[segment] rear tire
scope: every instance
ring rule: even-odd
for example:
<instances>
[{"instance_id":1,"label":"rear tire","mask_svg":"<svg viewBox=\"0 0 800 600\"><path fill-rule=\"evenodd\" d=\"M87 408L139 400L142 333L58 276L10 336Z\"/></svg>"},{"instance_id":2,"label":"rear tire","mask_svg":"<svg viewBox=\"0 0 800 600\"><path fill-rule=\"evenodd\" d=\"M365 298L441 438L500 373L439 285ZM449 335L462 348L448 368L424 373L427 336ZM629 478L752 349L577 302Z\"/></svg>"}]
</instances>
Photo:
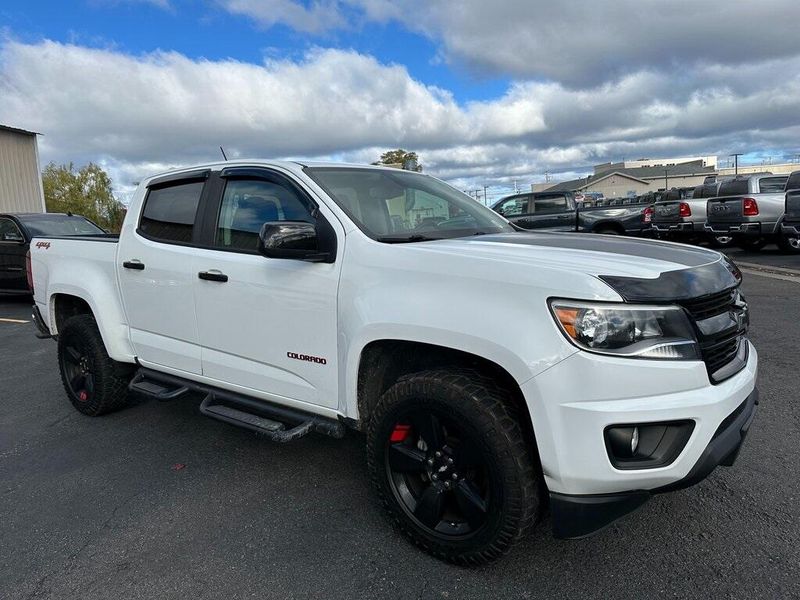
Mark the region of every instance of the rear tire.
<instances>
[{"instance_id":1,"label":"rear tire","mask_svg":"<svg viewBox=\"0 0 800 600\"><path fill-rule=\"evenodd\" d=\"M404 376L382 396L372 413L367 430L367 456L371 479L385 508L402 533L423 550L442 560L464 565L484 564L502 556L532 528L538 514L541 477L518 422L511 416L503 402L508 395L490 379L470 370L433 370Z\"/></svg>"},{"instance_id":2,"label":"rear tire","mask_svg":"<svg viewBox=\"0 0 800 600\"><path fill-rule=\"evenodd\" d=\"M749 238L741 239L736 242L736 245L740 248L747 251L756 252L760 251L767 244L767 240L762 237L757 238Z\"/></svg>"},{"instance_id":3,"label":"rear tire","mask_svg":"<svg viewBox=\"0 0 800 600\"><path fill-rule=\"evenodd\" d=\"M132 368L111 359L107 353L96 323L92 316L84 314L69 318L60 330L58 336L58 358L62 382L72 404L81 413L91 416L98 416L120 408L126 404L128 396L128 385Z\"/></svg>"}]
</instances>

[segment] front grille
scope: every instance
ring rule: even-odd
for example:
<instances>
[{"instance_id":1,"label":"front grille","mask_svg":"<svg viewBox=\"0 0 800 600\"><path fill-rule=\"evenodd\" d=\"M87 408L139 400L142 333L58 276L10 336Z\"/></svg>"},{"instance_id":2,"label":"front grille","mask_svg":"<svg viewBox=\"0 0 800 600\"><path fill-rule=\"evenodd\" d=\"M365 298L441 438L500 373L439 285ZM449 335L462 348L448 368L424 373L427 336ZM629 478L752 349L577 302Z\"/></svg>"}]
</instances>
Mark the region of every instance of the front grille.
<instances>
[{"instance_id":1,"label":"front grille","mask_svg":"<svg viewBox=\"0 0 800 600\"><path fill-rule=\"evenodd\" d=\"M681 305L688 310L694 320L698 321L721 314L731 309L733 305L735 290L726 290L726 291L693 299L682 301Z\"/></svg>"},{"instance_id":2,"label":"front grille","mask_svg":"<svg viewBox=\"0 0 800 600\"><path fill-rule=\"evenodd\" d=\"M741 325L733 331L729 329L719 334L703 335L698 326L697 331L701 354L712 382L717 383L721 380L714 379L714 374L737 358L740 344L744 338L747 329L746 306L737 305L737 293L735 289L730 289L722 292L688 300L681 301L681 305L688 311L695 323L729 312L744 313L746 317L739 321Z\"/></svg>"},{"instance_id":3,"label":"front grille","mask_svg":"<svg viewBox=\"0 0 800 600\"><path fill-rule=\"evenodd\" d=\"M707 345L701 343L701 352L709 373L713 374L733 360L737 355L741 333L737 331L730 337L722 341Z\"/></svg>"}]
</instances>

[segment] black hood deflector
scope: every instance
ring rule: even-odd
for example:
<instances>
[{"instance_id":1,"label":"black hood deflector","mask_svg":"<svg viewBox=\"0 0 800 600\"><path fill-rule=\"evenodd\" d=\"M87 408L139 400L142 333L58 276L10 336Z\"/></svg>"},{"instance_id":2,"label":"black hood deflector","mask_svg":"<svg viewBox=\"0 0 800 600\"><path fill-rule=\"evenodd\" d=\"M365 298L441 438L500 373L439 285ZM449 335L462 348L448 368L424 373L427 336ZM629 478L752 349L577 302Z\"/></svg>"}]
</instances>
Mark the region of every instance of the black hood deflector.
<instances>
[{"instance_id":1,"label":"black hood deflector","mask_svg":"<svg viewBox=\"0 0 800 600\"><path fill-rule=\"evenodd\" d=\"M717 293L737 286L741 281L741 272L729 258L714 251L696 247L661 243L656 241L593 234L543 233L516 233L487 235L474 238L475 242L506 243L611 253L669 262L681 265L687 268L664 272L656 278L643 278L603 275L598 276L628 302L642 303L655 302L663 303L696 298Z\"/></svg>"}]
</instances>

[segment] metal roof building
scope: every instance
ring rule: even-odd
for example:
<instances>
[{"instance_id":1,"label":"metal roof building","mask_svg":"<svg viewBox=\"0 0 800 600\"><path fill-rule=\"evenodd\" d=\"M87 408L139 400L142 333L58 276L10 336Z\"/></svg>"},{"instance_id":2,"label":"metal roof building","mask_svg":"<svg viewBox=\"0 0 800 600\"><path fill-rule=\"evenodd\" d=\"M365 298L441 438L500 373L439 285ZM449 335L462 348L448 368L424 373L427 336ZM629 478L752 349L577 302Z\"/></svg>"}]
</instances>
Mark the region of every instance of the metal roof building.
<instances>
[{"instance_id":1,"label":"metal roof building","mask_svg":"<svg viewBox=\"0 0 800 600\"><path fill-rule=\"evenodd\" d=\"M0 212L45 212L45 205L39 161L37 138L38 133L7 126L0 124Z\"/></svg>"}]
</instances>

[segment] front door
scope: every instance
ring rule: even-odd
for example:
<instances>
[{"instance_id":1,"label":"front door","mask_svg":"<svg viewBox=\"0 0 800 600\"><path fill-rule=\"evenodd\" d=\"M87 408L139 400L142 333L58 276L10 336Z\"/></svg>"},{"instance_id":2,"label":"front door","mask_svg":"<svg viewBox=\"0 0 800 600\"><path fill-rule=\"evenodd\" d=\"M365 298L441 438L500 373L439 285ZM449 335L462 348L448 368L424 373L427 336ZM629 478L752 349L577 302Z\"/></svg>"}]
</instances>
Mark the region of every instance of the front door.
<instances>
[{"instance_id":1,"label":"front door","mask_svg":"<svg viewBox=\"0 0 800 600\"><path fill-rule=\"evenodd\" d=\"M23 292L28 290L25 262L28 247L20 230L12 219L5 217L0 217L0 291L13 292Z\"/></svg>"},{"instance_id":2,"label":"front door","mask_svg":"<svg viewBox=\"0 0 800 600\"><path fill-rule=\"evenodd\" d=\"M305 192L288 177L267 169L231 168L223 171L218 184L220 200L210 204L205 226L212 248L198 250L193 262L195 274L195 301L202 354L203 375L216 380L223 386L277 401L288 399L331 408L338 406L337 373L337 293L341 262L341 249L337 261L331 264L267 258L257 253L258 234L264 222L285 221L314 222L314 204ZM343 241L343 230L337 220L323 206L318 209L333 226L339 239Z\"/></svg>"},{"instance_id":3,"label":"front door","mask_svg":"<svg viewBox=\"0 0 800 600\"><path fill-rule=\"evenodd\" d=\"M207 171L167 177L150 183L139 223L129 229L127 222L119 243L117 268L123 302L130 329L131 342L141 364L157 368L162 367L195 374L201 374L201 358L194 302L194 285L196 276L192 264L200 234L196 222L208 175Z\"/></svg>"}]
</instances>

